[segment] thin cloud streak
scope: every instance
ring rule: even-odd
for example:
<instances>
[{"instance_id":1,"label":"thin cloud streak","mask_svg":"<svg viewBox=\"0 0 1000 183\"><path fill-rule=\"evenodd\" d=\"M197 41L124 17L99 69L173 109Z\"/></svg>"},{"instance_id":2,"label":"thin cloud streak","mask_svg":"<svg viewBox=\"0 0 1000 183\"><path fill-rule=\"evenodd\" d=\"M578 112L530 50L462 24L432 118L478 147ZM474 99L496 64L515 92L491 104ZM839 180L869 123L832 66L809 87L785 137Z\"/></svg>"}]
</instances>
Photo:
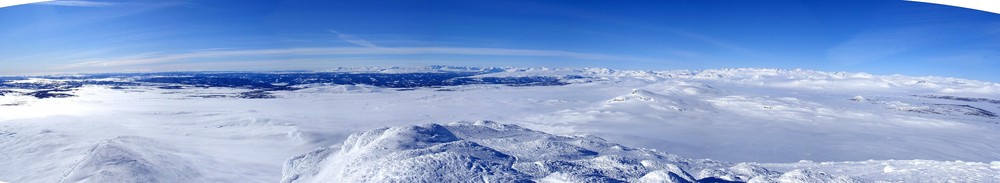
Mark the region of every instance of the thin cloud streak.
<instances>
[{"instance_id":1,"label":"thin cloud streak","mask_svg":"<svg viewBox=\"0 0 1000 183\"><path fill-rule=\"evenodd\" d=\"M336 34L341 40L361 47L325 47L303 48L260 49L238 50L204 50L193 52L172 54L150 53L115 58L90 60L59 66L51 69L58 70L126 67L138 66L161 65L159 66L182 64L189 61L210 62L231 59L244 59L248 57L315 56L382 56L405 55L455 55L533 57L556 57L583 60L614 61L649 62L654 61L647 59L600 54L555 50L514 49L504 48L449 47L382 47L366 40L355 37L349 34L345 34L332 29L327 31Z\"/></svg>"},{"instance_id":2,"label":"thin cloud streak","mask_svg":"<svg viewBox=\"0 0 1000 183\"><path fill-rule=\"evenodd\" d=\"M679 31L675 31L675 34L689 38L695 40L730 51L736 53L746 55L754 55L758 54L758 51L730 43L708 36L689 32Z\"/></svg>"},{"instance_id":3,"label":"thin cloud streak","mask_svg":"<svg viewBox=\"0 0 1000 183\"><path fill-rule=\"evenodd\" d=\"M3 0L1 1L0 2L0 8L13 6L20 5L36 3L49 1L53 1L51 0Z\"/></svg>"},{"instance_id":4,"label":"thin cloud streak","mask_svg":"<svg viewBox=\"0 0 1000 183\"><path fill-rule=\"evenodd\" d=\"M57 0L53 1L49 1L37 3L39 4L50 5L63 6L84 7L106 7L113 6L114 4L106 2L89 1L77 0Z\"/></svg>"},{"instance_id":5,"label":"thin cloud streak","mask_svg":"<svg viewBox=\"0 0 1000 183\"><path fill-rule=\"evenodd\" d=\"M164 64L195 59L211 59L256 56L329 56L352 55L467 55L490 56L515 56L538 57L559 57L588 60L623 61L632 61L645 62L650 60L638 58L555 50L537 50L523 49L489 48L445 47L395 47L391 48L385 47L329 47L325 48L300 48L278 49L236 50L219 50L174 54L147 54L125 57L87 61L69 64L54 69L71 69L93 67L104 67L127 66L157 64Z\"/></svg>"},{"instance_id":6,"label":"thin cloud streak","mask_svg":"<svg viewBox=\"0 0 1000 183\"><path fill-rule=\"evenodd\" d=\"M987 24L976 22L970 22L957 18L950 17L942 22L931 24L908 25L904 27L868 30L855 35L849 39L831 48L826 51L826 59L836 64L852 66L885 60L889 58L897 57L905 53L927 49L942 45L955 44L952 40L959 40L968 37L982 39L1000 32L1000 23Z\"/></svg>"},{"instance_id":7,"label":"thin cloud streak","mask_svg":"<svg viewBox=\"0 0 1000 183\"><path fill-rule=\"evenodd\" d=\"M357 38L352 35L341 33L335 30L327 30L330 32L335 34L341 39L346 42L360 46L372 48L375 48L380 47L379 46L366 40Z\"/></svg>"}]
</instances>

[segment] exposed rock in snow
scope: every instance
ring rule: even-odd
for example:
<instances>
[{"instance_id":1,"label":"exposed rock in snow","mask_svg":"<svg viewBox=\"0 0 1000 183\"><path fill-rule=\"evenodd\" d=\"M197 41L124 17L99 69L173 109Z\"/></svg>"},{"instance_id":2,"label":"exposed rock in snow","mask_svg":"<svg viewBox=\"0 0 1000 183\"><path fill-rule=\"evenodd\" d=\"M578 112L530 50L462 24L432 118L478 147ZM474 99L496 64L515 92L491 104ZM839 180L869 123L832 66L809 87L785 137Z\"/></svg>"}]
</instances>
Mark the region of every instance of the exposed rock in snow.
<instances>
[{"instance_id":1,"label":"exposed rock in snow","mask_svg":"<svg viewBox=\"0 0 1000 183\"><path fill-rule=\"evenodd\" d=\"M291 159L285 166L284 182L328 182L333 180L349 182L464 182L468 181L485 182L596 182L643 181L692 182L697 180L685 171L691 161L673 155L642 149L634 149L611 143L595 137L568 137L551 135L515 126L486 121L455 123L448 125L433 124L384 128L352 135L337 151L327 154L332 148L325 149Z\"/></svg>"},{"instance_id":2,"label":"exposed rock in snow","mask_svg":"<svg viewBox=\"0 0 1000 183\"><path fill-rule=\"evenodd\" d=\"M530 177L511 168L516 158L491 148L483 146L475 142L461 139L444 126L433 124L416 126L405 126L379 129L350 136L339 150L318 162L311 158L320 156L299 156L286 163L284 182L329 182L334 180L345 182L459 182L473 180L480 180L486 182L521 182L530 180ZM313 153L321 156L324 149ZM309 167L308 163L316 166Z\"/></svg>"},{"instance_id":3,"label":"exposed rock in snow","mask_svg":"<svg viewBox=\"0 0 1000 183\"><path fill-rule=\"evenodd\" d=\"M1000 182L1000 168L991 167L991 164L996 164L1000 162L983 163L979 162L945 161L919 160L870 160L866 161L842 162L824 162L814 163L810 162L771 164L760 164L772 170L787 171L782 177L768 179L777 181L788 180L809 180L796 178L798 175L817 174L817 172L809 172L804 170L824 171L828 176L817 176L813 178L828 178L812 181L813 182L829 182L848 181L847 177L841 176L849 176L851 180L861 182ZM798 173L794 170L803 170Z\"/></svg>"},{"instance_id":4,"label":"exposed rock in snow","mask_svg":"<svg viewBox=\"0 0 1000 183\"><path fill-rule=\"evenodd\" d=\"M968 118L968 117L983 118L992 123L1000 123L996 120L999 116L993 112L982 108L967 104L950 104L928 103L918 103L902 101L869 100L868 100L875 104L881 105L888 109L914 113L921 114L953 116Z\"/></svg>"},{"instance_id":5,"label":"exposed rock in snow","mask_svg":"<svg viewBox=\"0 0 1000 183\"><path fill-rule=\"evenodd\" d=\"M713 177L721 180L730 181L736 181L743 182L748 181L756 177L774 177L782 175L779 172L771 171L756 164L746 163L740 163L730 167L726 167L713 169L704 169L700 171L699 177Z\"/></svg>"},{"instance_id":6,"label":"exposed rock in snow","mask_svg":"<svg viewBox=\"0 0 1000 183\"><path fill-rule=\"evenodd\" d=\"M629 102L638 101L654 102L658 101L654 98L659 98L658 95L648 91L640 89L633 89L629 94L620 96L612 99L607 102L610 103Z\"/></svg>"},{"instance_id":7,"label":"exposed rock in snow","mask_svg":"<svg viewBox=\"0 0 1000 183\"><path fill-rule=\"evenodd\" d=\"M767 176L755 177L750 179L749 183L765 183L770 182L793 183L815 183L819 182L830 183L845 183L858 182L851 178L843 175L837 176L830 175L824 172L815 170L810 170L797 169L784 173L779 176Z\"/></svg>"},{"instance_id":8,"label":"exposed rock in snow","mask_svg":"<svg viewBox=\"0 0 1000 183\"><path fill-rule=\"evenodd\" d=\"M686 88L681 90L665 90L666 94L659 94L643 89L633 89L629 94L618 96L607 101L607 105L619 105L640 104L644 104L649 107L660 111L675 112L679 111L700 110L711 107L707 103L703 102L689 100L682 96L669 96L672 95L690 95L688 92L700 93L705 91L699 91L693 88Z\"/></svg>"},{"instance_id":9,"label":"exposed rock in snow","mask_svg":"<svg viewBox=\"0 0 1000 183\"><path fill-rule=\"evenodd\" d=\"M378 87L367 85L340 85L318 84L308 84L304 85L297 85L293 87L298 88L303 88L294 92L301 93L369 93L380 92L384 89Z\"/></svg>"}]
</instances>

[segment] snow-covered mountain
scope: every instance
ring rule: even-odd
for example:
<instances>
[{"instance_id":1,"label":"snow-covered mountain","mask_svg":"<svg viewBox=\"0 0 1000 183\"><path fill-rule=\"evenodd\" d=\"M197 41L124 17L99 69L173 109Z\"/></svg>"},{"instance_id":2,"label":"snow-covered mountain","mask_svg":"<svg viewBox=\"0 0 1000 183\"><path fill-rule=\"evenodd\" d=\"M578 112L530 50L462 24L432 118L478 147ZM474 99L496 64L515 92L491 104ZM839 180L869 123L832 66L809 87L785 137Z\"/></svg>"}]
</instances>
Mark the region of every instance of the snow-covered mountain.
<instances>
[{"instance_id":1,"label":"snow-covered mountain","mask_svg":"<svg viewBox=\"0 0 1000 183\"><path fill-rule=\"evenodd\" d=\"M906 161L876 161L825 163L802 162L786 164L734 163L700 159L688 159L659 151L627 147L592 136L557 136L516 126L487 121L451 123L447 125L431 124L398 126L378 129L352 135L341 145L322 148L293 158L286 162L282 182L544 182L991 182L1000 181L1000 161L991 164L918 160ZM881 169L863 171L873 167Z\"/></svg>"},{"instance_id":2,"label":"snow-covered mountain","mask_svg":"<svg viewBox=\"0 0 1000 183\"><path fill-rule=\"evenodd\" d=\"M776 182L787 180L926 182L998 182L1000 151L1000 83L941 77L882 76L860 73L770 69L729 69L686 71L637 71L596 68L430 67L409 68L348 68L319 72L182 72L0 77L0 179L4 182L113 182L117 180L148 182L303 182L377 178L388 181L402 175L443 180L473 177L483 180L566 181L597 180L638 182L648 180L728 180ZM441 169L456 176L446 177L426 169L442 163L468 165ZM510 124L483 122L428 125L432 123L491 120Z\"/></svg>"}]
</instances>

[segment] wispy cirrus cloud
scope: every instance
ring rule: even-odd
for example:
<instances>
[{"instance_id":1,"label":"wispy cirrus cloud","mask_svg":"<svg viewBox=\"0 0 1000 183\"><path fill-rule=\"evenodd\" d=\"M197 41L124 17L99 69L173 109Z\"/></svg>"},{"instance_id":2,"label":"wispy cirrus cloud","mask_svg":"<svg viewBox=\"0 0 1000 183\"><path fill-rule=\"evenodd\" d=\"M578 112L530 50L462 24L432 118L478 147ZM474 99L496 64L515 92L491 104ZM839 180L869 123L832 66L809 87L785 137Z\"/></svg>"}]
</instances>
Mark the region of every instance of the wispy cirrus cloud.
<instances>
[{"instance_id":1,"label":"wispy cirrus cloud","mask_svg":"<svg viewBox=\"0 0 1000 183\"><path fill-rule=\"evenodd\" d=\"M97 59L67 64L52 69L56 70L98 68L175 64L192 61L199 62L210 62L238 58L271 57L320 56L338 57L343 56L362 56L377 57L407 55L421 56L426 55L454 55L477 56L526 57L552 57L564 59L569 59L599 61L623 61L644 62L651 61L648 59L602 54L555 50L522 49L500 48L461 47L383 47L363 39L333 30L327 31L336 34L338 38L359 47L314 47L292 48L260 49L248 49L232 50L224 49L206 50L183 53L166 54L158 53L148 53L116 58Z\"/></svg>"},{"instance_id":2,"label":"wispy cirrus cloud","mask_svg":"<svg viewBox=\"0 0 1000 183\"><path fill-rule=\"evenodd\" d=\"M92 1L76 0L54 0L52 1L47 1L38 3L40 4L49 5L64 6L85 7L107 7L115 5L113 3L105 2Z\"/></svg>"},{"instance_id":3,"label":"wispy cirrus cloud","mask_svg":"<svg viewBox=\"0 0 1000 183\"><path fill-rule=\"evenodd\" d=\"M980 40L987 39L991 36L1000 33L1000 22L985 22L971 21L962 16L942 16L936 15L931 17L895 19L883 22L897 26L870 29L859 32L842 42L826 50L826 59L836 64L851 66L872 63L882 61L890 61L901 56L905 56L909 53L931 50L939 55L943 49L960 49L966 46L973 46L969 43L963 43L955 40Z\"/></svg>"},{"instance_id":4,"label":"wispy cirrus cloud","mask_svg":"<svg viewBox=\"0 0 1000 183\"><path fill-rule=\"evenodd\" d=\"M124 57L92 60L69 64L57 67L56 69L70 69L94 67L104 67L127 66L158 64L167 64L175 62L198 60L210 61L214 59L245 57L286 56L335 56L368 55L380 56L395 55L464 55L487 56L513 56L536 57L555 57L588 60L623 61L643 61L647 59L599 54L554 50L515 49L501 48L440 47L439 47L323 47L319 48L293 48L271 49L231 50L215 50L173 54L150 53Z\"/></svg>"},{"instance_id":5,"label":"wispy cirrus cloud","mask_svg":"<svg viewBox=\"0 0 1000 183\"><path fill-rule=\"evenodd\" d=\"M52 5L57 6L62 6L85 7L107 7L115 5L109 2L90 1L82 0L2 0L0 3L0 8L5 7L20 5L29 4Z\"/></svg>"},{"instance_id":6,"label":"wispy cirrus cloud","mask_svg":"<svg viewBox=\"0 0 1000 183\"><path fill-rule=\"evenodd\" d=\"M328 31L337 35L337 37L346 42L356 45L365 47L374 48L379 47L379 46L366 40L358 38L352 35L342 33L335 30L328 30Z\"/></svg>"}]
</instances>

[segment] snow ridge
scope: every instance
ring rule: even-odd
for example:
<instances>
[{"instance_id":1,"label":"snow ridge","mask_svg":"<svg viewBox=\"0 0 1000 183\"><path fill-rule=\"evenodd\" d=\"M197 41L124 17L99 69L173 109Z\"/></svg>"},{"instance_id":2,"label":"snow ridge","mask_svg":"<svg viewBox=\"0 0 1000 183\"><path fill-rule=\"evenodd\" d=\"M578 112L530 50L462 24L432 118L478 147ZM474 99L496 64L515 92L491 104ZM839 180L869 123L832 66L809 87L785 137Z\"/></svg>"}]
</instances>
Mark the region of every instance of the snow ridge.
<instances>
[{"instance_id":1,"label":"snow ridge","mask_svg":"<svg viewBox=\"0 0 1000 183\"><path fill-rule=\"evenodd\" d=\"M201 174L192 166L191 162L184 158L174 154L178 150L148 138L133 136L121 136L116 138L100 142L91 148L84 157L60 182L103 182L107 183L114 182L195 182L200 181Z\"/></svg>"},{"instance_id":2,"label":"snow ridge","mask_svg":"<svg viewBox=\"0 0 1000 183\"><path fill-rule=\"evenodd\" d=\"M341 146L324 148L292 158L286 162L282 182L286 183L299 182L509 182L725 182L729 181L772 182L856 182L852 178L840 175L832 175L816 170L795 170L783 173L769 170L753 164L736 164L707 160L688 159L653 150L626 147L592 136L556 136L516 126L488 121L459 122L446 125L432 124L390 127L351 135ZM695 176L689 172L702 172Z\"/></svg>"}]
</instances>

